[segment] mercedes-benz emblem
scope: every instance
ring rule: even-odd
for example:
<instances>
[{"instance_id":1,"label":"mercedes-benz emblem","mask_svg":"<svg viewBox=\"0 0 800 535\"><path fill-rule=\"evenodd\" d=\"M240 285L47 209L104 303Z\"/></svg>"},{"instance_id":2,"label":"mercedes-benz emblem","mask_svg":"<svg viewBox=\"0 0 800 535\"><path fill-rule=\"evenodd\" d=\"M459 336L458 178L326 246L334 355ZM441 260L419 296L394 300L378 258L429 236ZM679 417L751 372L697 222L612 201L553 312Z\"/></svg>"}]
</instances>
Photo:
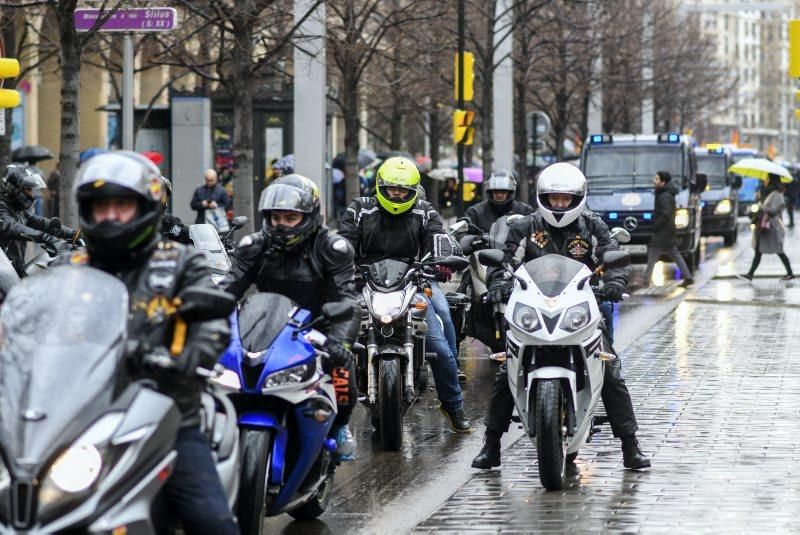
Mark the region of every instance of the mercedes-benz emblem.
<instances>
[{"instance_id":1,"label":"mercedes-benz emblem","mask_svg":"<svg viewBox=\"0 0 800 535\"><path fill-rule=\"evenodd\" d=\"M624 226L627 230L631 231L635 230L638 226L638 221L635 217L631 216L625 218L624 222Z\"/></svg>"}]
</instances>

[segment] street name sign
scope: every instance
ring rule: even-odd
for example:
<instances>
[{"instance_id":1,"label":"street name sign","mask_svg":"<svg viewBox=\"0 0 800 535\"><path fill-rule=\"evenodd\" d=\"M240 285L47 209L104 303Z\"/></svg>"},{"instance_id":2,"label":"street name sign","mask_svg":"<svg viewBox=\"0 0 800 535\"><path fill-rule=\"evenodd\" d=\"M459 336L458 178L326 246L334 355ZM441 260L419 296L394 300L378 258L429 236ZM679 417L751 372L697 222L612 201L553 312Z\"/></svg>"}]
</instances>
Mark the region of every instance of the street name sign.
<instances>
[{"instance_id":1,"label":"street name sign","mask_svg":"<svg viewBox=\"0 0 800 535\"><path fill-rule=\"evenodd\" d=\"M120 9L113 13L101 27L100 32L153 32L174 30L177 25L177 12L175 8L165 7L150 7L148 8L136 8ZM74 13L74 23L77 31L82 32L91 30L100 15L100 9L76 9Z\"/></svg>"}]
</instances>

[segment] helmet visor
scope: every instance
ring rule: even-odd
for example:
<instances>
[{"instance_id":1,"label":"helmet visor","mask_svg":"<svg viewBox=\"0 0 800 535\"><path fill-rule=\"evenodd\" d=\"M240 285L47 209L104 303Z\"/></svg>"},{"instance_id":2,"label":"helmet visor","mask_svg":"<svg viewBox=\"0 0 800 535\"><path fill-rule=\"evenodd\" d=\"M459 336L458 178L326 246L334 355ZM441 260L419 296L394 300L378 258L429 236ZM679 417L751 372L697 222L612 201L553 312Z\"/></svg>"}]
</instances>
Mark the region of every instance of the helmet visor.
<instances>
[{"instance_id":1,"label":"helmet visor","mask_svg":"<svg viewBox=\"0 0 800 535\"><path fill-rule=\"evenodd\" d=\"M378 186L383 197L389 201L395 203L405 203L412 199L417 193L417 188L410 188L393 184L380 184Z\"/></svg>"},{"instance_id":2,"label":"helmet visor","mask_svg":"<svg viewBox=\"0 0 800 535\"><path fill-rule=\"evenodd\" d=\"M314 209L314 200L313 196L297 187L287 184L276 183L269 186L262 193L258 207L259 211L279 210L296 211L304 213L311 213Z\"/></svg>"},{"instance_id":3,"label":"helmet visor","mask_svg":"<svg viewBox=\"0 0 800 535\"><path fill-rule=\"evenodd\" d=\"M540 205L556 213L569 211L579 206L584 196L558 191L560 192L543 193L539 192L539 201Z\"/></svg>"},{"instance_id":4,"label":"helmet visor","mask_svg":"<svg viewBox=\"0 0 800 535\"><path fill-rule=\"evenodd\" d=\"M492 176L488 181L486 187L485 186L486 191L500 190L511 191L516 191L516 183L511 177L507 176Z\"/></svg>"}]
</instances>

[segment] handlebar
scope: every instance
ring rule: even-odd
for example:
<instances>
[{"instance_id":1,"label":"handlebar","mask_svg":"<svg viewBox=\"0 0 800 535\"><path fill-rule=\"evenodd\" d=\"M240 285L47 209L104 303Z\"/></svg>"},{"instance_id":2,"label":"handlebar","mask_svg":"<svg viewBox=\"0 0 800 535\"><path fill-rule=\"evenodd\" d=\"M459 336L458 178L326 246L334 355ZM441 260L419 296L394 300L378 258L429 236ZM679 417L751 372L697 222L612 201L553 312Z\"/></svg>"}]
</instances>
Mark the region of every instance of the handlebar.
<instances>
[{"instance_id":1,"label":"handlebar","mask_svg":"<svg viewBox=\"0 0 800 535\"><path fill-rule=\"evenodd\" d=\"M605 301L607 300L605 294L604 289L599 286L593 285L590 287L595 296L600 300ZM624 292L620 301L623 301L630 297L630 294Z\"/></svg>"},{"instance_id":2,"label":"handlebar","mask_svg":"<svg viewBox=\"0 0 800 535\"><path fill-rule=\"evenodd\" d=\"M154 350L143 355L142 360L148 367L166 370L178 370L177 360L173 358L165 351ZM210 370L202 367L197 367L195 371L197 376L208 379L212 379L220 376L224 372L224 367L219 364L215 364L213 369Z\"/></svg>"}]
</instances>

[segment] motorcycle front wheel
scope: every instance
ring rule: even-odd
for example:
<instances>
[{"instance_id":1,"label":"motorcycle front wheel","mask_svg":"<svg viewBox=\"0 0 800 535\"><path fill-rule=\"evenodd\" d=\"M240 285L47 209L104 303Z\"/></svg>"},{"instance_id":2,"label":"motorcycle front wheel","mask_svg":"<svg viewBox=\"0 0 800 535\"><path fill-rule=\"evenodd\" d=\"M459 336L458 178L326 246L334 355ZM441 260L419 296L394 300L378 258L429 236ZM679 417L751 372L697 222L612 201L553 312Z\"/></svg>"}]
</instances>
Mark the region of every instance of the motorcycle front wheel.
<instances>
[{"instance_id":1,"label":"motorcycle front wheel","mask_svg":"<svg viewBox=\"0 0 800 535\"><path fill-rule=\"evenodd\" d=\"M334 471L332 465L326 478L318 488L314 496L298 507L288 512L288 514L297 520L304 521L312 520L317 518L324 513L331 499L334 480Z\"/></svg>"},{"instance_id":2,"label":"motorcycle front wheel","mask_svg":"<svg viewBox=\"0 0 800 535\"><path fill-rule=\"evenodd\" d=\"M376 402L381 440L384 448L390 451L398 451L402 448L403 434L403 405L402 370L398 359L381 359L378 364L378 390Z\"/></svg>"},{"instance_id":3,"label":"motorcycle front wheel","mask_svg":"<svg viewBox=\"0 0 800 535\"><path fill-rule=\"evenodd\" d=\"M556 380L546 380L538 383L536 392L535 425L539 475L542 485L548 490L558 490L564 487L566 475L567 455L566 417L567 405L563 395L560 382Z\"/></svg>"},{"instance_id":4,"label":"motorcycle front wheel","mask_svg":"<svg viewBox=\"0 0 800 535\"><path fill-rule=\"evenodd\" d=\"M241 466L240 487L236 512L241 533L256 535L261 535L267 510L265 501L266 497L267 475L270 466L271 448L271 432L267 430L246 428L241 431L240 438L241 454Z\"/></svg>"}]
</instances>

